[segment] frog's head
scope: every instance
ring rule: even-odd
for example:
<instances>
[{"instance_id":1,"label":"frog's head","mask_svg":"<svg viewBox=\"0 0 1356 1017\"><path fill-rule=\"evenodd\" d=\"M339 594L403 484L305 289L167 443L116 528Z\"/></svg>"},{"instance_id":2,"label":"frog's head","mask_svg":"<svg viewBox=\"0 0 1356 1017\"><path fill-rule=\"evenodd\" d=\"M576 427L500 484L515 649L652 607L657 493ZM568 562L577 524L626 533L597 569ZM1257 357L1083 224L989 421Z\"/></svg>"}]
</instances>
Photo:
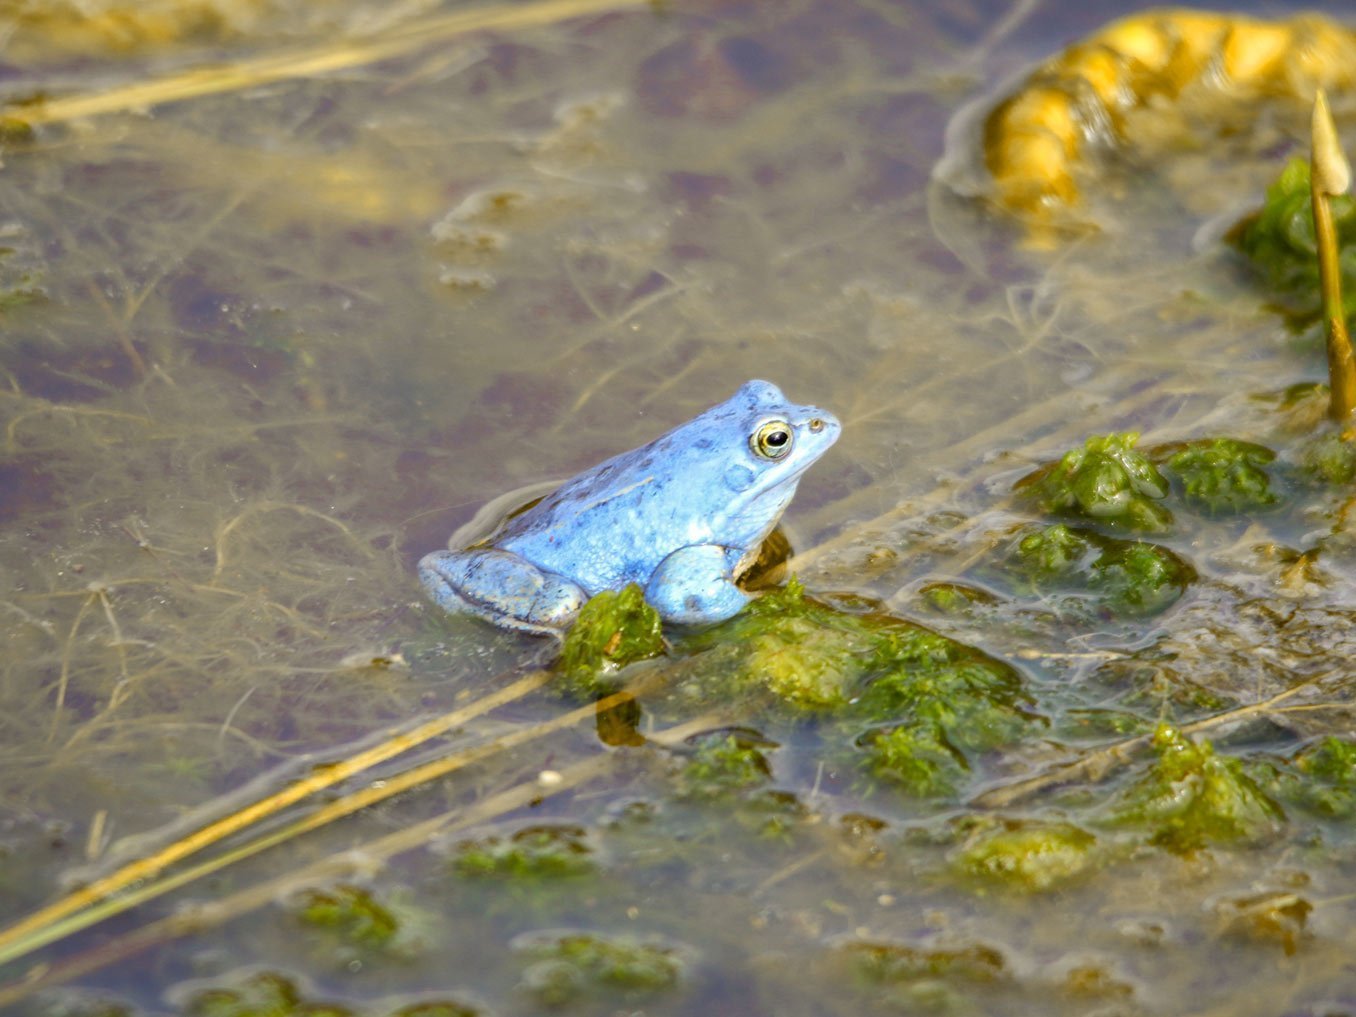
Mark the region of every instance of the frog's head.
<instances>
[{"instance_id":1,"label":"frog's head","mask_svg":"<svg viewBox=\"0 0 1356 1017\"><path fill-rule=\"evenodd\" d=\"M778 388L767 381L747 381L727 402L709 412L723 418L722 425L731 435L721 479L730 498L725 510L727 538L733 543L760 538L769 532L794 494L801 475L836 441L842 428L836 417L820 408L789 403Z\"/></svg>"}]
</instances>

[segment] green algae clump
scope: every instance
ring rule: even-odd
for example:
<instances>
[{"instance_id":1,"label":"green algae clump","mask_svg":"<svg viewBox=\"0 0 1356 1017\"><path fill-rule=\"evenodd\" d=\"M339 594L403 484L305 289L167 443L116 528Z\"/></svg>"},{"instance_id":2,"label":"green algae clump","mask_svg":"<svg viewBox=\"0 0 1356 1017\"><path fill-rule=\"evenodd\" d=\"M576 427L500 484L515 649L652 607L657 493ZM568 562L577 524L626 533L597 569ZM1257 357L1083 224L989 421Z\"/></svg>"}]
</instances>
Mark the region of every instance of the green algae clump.
<instances>
[{"instance_id":1,"label":"green algae clump","mask_svg":"<svg viewBox=\"0 0 1356 1017\"><path fill-rule=\"evenodd\" d=\"M785 586L756 600L748 609L721 630L722 637L748 647L744 659L744 672L754 676L779 700L803 711L840 708L847 702L856 670L852 659L870 646L870 635L854 615L845 614L806 596L803 585L793 577Z\"/></svg>"},{"instance_id":2,"label":"green algae clump","mask_svg":"<svg viewBox=\"0 0 1356 1017\"><path fill-rule=\"evenodd\" d=\"M1277 179L1268 187L1263 208L1235 227L1230 238L1249 259L1273 295L1280 301L1293 327L1302 329L1318 321L1322 313L1315 230L1311 202L1311 177L1308 159L1296 156L1286 165ZM1349 318L1356 307L1356 250L1351 246L1356 237L1356 204L1348 194L1329 197L1337 235L1345 315Z\"/></svg>"},{"instance_id":3,"label":"green algae clump","mask_svg":"<svg viewBox=\"0 0 1356 1017\"><path fill-rule=\"evenodd\" d=\"M673 987L679 980L687 964L682 951L671 945L592 933L530 933L514 942L514 949L530 961L523 975L522 985L544 1005L561 1006L585 995L620 994L629 998L652 994Z\"/></svg>"},{"instance_id":4,"label":"green algae clump","mask_svg":"<svg viewBox=\"0 0 1356 1017\"><path fill-rule=\"evenodd\" d=\"M1169 549L1146 542L1114 541L1109 543L1093 563L1090 587L1115 614L1138 617L1159 613L1176 602L1196 575L1193 569Z\"/></svg>"},{"instance_id":5,"label":"green algae clump","mask_svg":"<svg viewBox=\"0 0 1356 1017\"><path fill-rule=\"evenodd\" d=\"M1300 468L1308 477L1317 482L1334 486L1348 485L1356 478L1356 443L1348 440L1339 432L1326 432L1303 444L1300 454Z\"/></svg>"},{"instance_id":6,"label":"green algae clump","mask_svg":"<svg viewBox=\"0 0 1356 1017\"><path fill-rule=\"evenodd\" d=\"M409 1004L392 1012L390 1017L482 1017L483 1011L475 1007L456 1002L441 1000L428 1000Z\"/></svg>"},{"instance_id":7,"label":"green algae clump","mask_svg":"<svg viewBox=\"0 0 1356 1017\"><path fill-rule=\"evenodd\" d=\"M1284 820L1284 813L1236 759L1218 756L1209 742L1194 743L1170 725L1159 725L1151 744L1159 757L1143 777L1123 793L1111 809L1114 824L1149 828L1149 842L1176 853L1189 853L1211 844L1254 843L1275 834Z\"/></svg>"},{"instance_id":8,"label":"green algae clump","mask_svg":"<svg viewBox=\"0 0 1356 1017\"><path fill-rule=\"evenodd\" d=\"M1292 762L1295 773L1281 782L1280 791L1287 799L1322 817L1337 820L1346 820L1356 816L1356 744L1332 735L1302 749Z\"/></svg>"},{"instance_id":9,"label":"green algae clump","mask_svg":"<svg viewBox=\"0 0 1356 1017\"><path fill-rule=\"evenodd\" d=\"M1053 591L1062 591L1089 598L1098 610L1122 617L1143 617L1164 611L1179 599L1196 576L1195 569L1169 549L1149 542L1118 539L1060 523L1024 531L1014 540L1005 568L1019 578L1019 589L1038 594Z\"/></svg>"},{"instance_id":10,"label":"green algae clump","mask_svg":"<svg viewBox=\"0 0 1356 1017\"><path fill-rule=\"evenodd\" d=\"M1139 436L1135 431L1092 436L1086 439L1083 449L1071 449L1058 461L1041 468L1018 482L1017 490L1044 513L1077 516L1118 528L1142 532L1164 532L1172 526L1172 513L1159 502L1169 493L1169 483L1150 459L1134 448Z\"/></svg>"},{"instance_id":11,"label":"green algae clump","mask_svg":"<svg viewBox=\"0 0 1356 1017\"><path fill-rule=\"evenodd\" d=\"M838 952L857 982L893 1012L910 1013L985 1013L975 995L987 991L1002 991L1011 976L1002 954L996 949L985 944L965 943L927 947L880 941L861 941L844 944Z\"/></svg>"},{"instance_id":12,"label":"green algae clump","mask_svg":"<svg viewBox=\"0 0 1356 1017\"><path fill-rule=\"evenodd\" d=\"M644 599L643 590L634 583L618 591L605 590L595 595L582 607L575 623L565 638L559 661L559 671L567 688L580 699L615 691L609 678L628 664L661 655L665 649L660 616Z\"/></svg>"},{"instance_id":13,"label":"green algae clump","mask_svg":"<svg viewBox=\"0 0 1356 1017\"><path fill-rule=\"evenodd\" d=\"M864 753L863 768L873 780L896 785L910 795L919 798L945 797L953 794L969 772L969 765L965 755L949 743L940 724L922 722L872 730L857 740Z\"/></svg>"},{"instance_id":14,"label":"green algae clump","mask_svg":"<svg viewBox=\"0 0 1356 1017\"><path fill-rule=\"evenodd\" d=\"M1181 479L1184 499L1196 509L1210 515L1225 515L1268 508L1278 502L1279 498L1272 489L1271 478L1265 467L1275 459L1275 453L1265 446L1223 437L1189 442L1176 448L1163 460L1163 468Z\"/></svg>"},{"instance_id":15,"label":"green algae clump","mask_svg":"<svg viewBox=\"0 0 1356 1017\"><path fill-rule=\"evenodd\" d=\"M539 824L519 830L509 837L490 836L462 842L454 848L453 869L458 875L468 878L528 882L565 879L589 875L597 869L584 827L567 824Z\"/></svg>"},{"instance_id":16,"label":"green algae clump","mask_svg":"<svg viewBox=\"0 0 1356 1017\"><path fill-rule=\"evenodd\" d=\"M294 906L296 917L307 926L332 932L348 943L370 949L380 949L390 945L400 931L400 923L395 914L376 900L368 890L352 885L341 885L330 889L308 889L299 894Z\"/></svg>"},{"instance_id":17,"label":"green algae clump","mask_svg":"<svg viewBox=\"0 0 1356 1017\"><path fill-rule=\"evenodd\" d=\"M771 776L771 768L765 755L752 740L735 733L727 733L722 736L704 738L683 768L680 778L684 796L699 799L720 797L766 783Z\"/></svg>"},{"instance_id":18,"label":"green algae clump","mask_svg":"<svg viewBox=\"0 0 1356 1017\"><path fill-rule=\"evenodd\" d=\"M954 857L955 866L964 874L1007 889L1025 892L1043 892L1088 872L1096 862L1096 836L1068 822L1025 820L984 824L970 836Z\"/></svg>"},{"instance_id":19,"label":"green algae clump","mask_svg":"<svg viewBox=\"0 0 1356 1017\"><path fill-rule=\"evenodd\" d=\"M966 753L986 751L1016 739L1036 718L1027 711L1031 701L1018 671L976 649L874 608L874 603L851 601L852 610L841 609L807 596L802 585L793 579L786 587L763 596L733 620L690 637L681 647L704 658L709 682L728 698L731 688L764 693L774 707L797 714L829 715L846 729L854 763L872 783L891 784L913 796L932 797L952 793L972 765Z\"/></svg>"},{"instance_id":20,"label":"green algae clump","mask_svg":"<svg viewBox=\"0 0 1356 1017\"><path fill-rule=\"evenodd\" d=\"M315 1002L305 999L296 983L290 978L279 973L266 971L254 974L234 988L212 988L199 992L190 998L183 1010L188 1017L352 1017L353 1011L341 1005Z\"/></svg>"}]
</instances>

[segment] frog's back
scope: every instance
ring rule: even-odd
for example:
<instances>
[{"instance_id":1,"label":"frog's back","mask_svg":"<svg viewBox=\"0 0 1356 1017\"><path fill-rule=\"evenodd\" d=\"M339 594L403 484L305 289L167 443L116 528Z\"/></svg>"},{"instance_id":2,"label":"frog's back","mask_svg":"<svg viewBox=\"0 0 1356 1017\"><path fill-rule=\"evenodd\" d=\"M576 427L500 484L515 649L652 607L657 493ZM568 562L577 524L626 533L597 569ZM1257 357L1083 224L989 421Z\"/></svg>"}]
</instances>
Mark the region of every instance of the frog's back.
<instances>
[{"instance_id":1,"label":"frog's back","mask_svg":"<svg viewBox=\"0 0 1356 1017\"><path fill-rule=\"evenodd\" d=\"M703 501L710 489L710 470L690 455L692 449L709 454L715 447L708 439L692 433L700 417L638 449L615 456L562 485L527 512L511 521L492 543L547 570L570 576L590 593L635 582L643 585L661 561L675 548L709 540L718 510Z\"/></svg>"}]
</instances>

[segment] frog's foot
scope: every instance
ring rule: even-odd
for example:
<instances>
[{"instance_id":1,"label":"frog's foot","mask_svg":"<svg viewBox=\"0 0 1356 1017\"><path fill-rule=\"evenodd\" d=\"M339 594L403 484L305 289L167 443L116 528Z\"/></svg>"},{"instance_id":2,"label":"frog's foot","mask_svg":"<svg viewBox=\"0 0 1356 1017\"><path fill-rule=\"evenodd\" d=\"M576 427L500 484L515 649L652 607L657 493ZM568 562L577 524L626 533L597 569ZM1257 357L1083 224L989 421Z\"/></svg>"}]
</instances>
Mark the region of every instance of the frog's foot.
<instances>
[{"instance_id":1,"label":"frog's foot","mask_svg":"<svg viewBox=\"0 0 1356 1017\"><path fill-rule=\"evenodd\" d=\"M737 549L709 544L683 547L668 555L660 564L651 577L645 591L645 598L666 621L687 624L718 622L734 616L752 597L734 584L733 573L745 553Z\"/></svg>"},{"instance_id":2,"label":"frog's foot","mask_svg":"<svg viewBox=\"0 0 1356 1017\"><path fill-rule=\"evenodd\" d=\"M419 574L422 582L439 606L451 612L471 612L497 625L538 633L558 635L573 622L587 595L581 587L562 576L545 571L512 553L496 549L466 551L439 551L428 554L419 562Z\"/></svg>"}]
</instances>

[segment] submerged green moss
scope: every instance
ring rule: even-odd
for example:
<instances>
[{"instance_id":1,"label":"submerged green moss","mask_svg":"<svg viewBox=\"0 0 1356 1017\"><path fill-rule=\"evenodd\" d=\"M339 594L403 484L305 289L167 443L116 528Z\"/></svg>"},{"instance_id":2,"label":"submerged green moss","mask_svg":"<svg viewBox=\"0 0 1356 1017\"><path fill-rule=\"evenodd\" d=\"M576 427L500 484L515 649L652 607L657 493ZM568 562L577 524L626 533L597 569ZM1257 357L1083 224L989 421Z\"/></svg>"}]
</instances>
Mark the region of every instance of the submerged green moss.
<instances>
[{"instance_id":1,"label":"submerged green moss","mask_svg":"<svg viewBox=\"0 0 1356 1017\"><path fill-rule=\"evenodd\" d=\"M1285 817L1281 809L1246 772L1240 760L1218 756L1209 742L1193 742L1169 725L1159 725L1152 744L1159 757L1146 773L1114 802L1110 813L1114 824L1146 828L1151 843L1179 853L1193 851L1211 844L1258 841L1276 832Z\"/></svg>"},{"instance_id":2,"label":"submerged green moss","mask_svg":"<svg viewBox=\"0 0 1356 1017\"><path fill-rule=\"evenodd\" d=\"M933 582L919 589L919 598L935 611L947 615L965 615L970 613L976 608L993 604L996 599L990 592L975 587L953 582Z\"/></svg>"},{"instance_id":3,"label":"submerged green moss","mask_svg":"<svg viewBox=\"0 0 1356 1017\"><path fill-rule=\"evenodd\" d=\"M1008 574L1016 577L1018 593L1042 595L1051 592L1064 592L1087 598L1097 613L1126 617L1141 617L1159 613L1176 602L1196 576L1194 569L1171 550L1151 543L1113 538L1087 530L1056 524L1022 532L1010 547L1005 567Z\"/></svg>"},{"instance_id":4,"label":"submerged green moss","mask_svg":"<svg viewBox=\"0 0 1356 1017\"><path fill-rule=\"evenodd\" d=\"M895 785L914 797L942 797L954 794L969 772L969 766L964 754L950 744L941 725L922 722L869 731L857 741L864 753L863 768L873 780Z\"/></svg>"},{"instance_id":5,"label":"submerged green moss","mask_svg":"<svg viewBox=\"0 0 1356 1017\"><path fill-rule=\"evenodd\" d=\"M400 929L400 923L395 914L376 900L369 890L351 885L340 885L330 889L308 889L299 894L294 904L294 912L300 921L314 928L327 930L350 944L371 949L378 949L388 946L396 937Z\"/></svg>"},{"instance_id":6,"label":"submerged green moss","mask_svg":"<svg viewBox=\"0 0 1356 1017\"><path fill-rule=\"evenodd\" d=\"M290 977L274 972L261 972L251 976L237 986L207 989L192 996L183 1010L189 1017L350 1017L355 1012L338 1004L315 1002L305 998L297 984Z\"/></svg>"},{"instance_id":7,"label":"submerged green moss","mask_svg":"<svg viewBox=\"0 0 1356 1017\"><path fill-rule=\"evenodd\" d=\"M1295 327L1306 327L1321 317L1321 293L1318 273L1316 237L1311 204L1309 160L1296 156L1286 165L1277 179L1268 188L1262 209L1234 229L1233 238L1239 249L1247 256L1260 275L1274 298L1282 305ZM1346 315L1350 317L1356 305L1356 250L1351 246L1356 239L1356 205L1348 195L1330 197L1340 252L1339 258Z\"/></svg>"},{"instance_id":8,"label":"submerged green moss","mask_svg":"<svg viewBox=\"0 0 1356 1017\"><path fill-rule=\"evenodd\" d=\"M459 843L454 850L453 866L458 875L469 878L506 880L521 883L586 876L596 871L596 863L584 828L567 824L540 824L519 830L509 837L489 836Z\"/></svg>"},{"instance_id":9,"label":"submerged green moss","mask_svg":"<svg viewBox=\"0 0 1356 1017\"><path fill-rule=\"evenodd\" d=\"M579 698L586 698L615 690L609 678L619 669L631 663L661 655L665 649L660 616L644 599L643 590L634 583L618 591L604 591L591 598L582 608L574 625L566 636L559 661L559 670L566 687Z\"/></svg>"},{"instance_id":10,"label":"submerged green moss","mask_svg":"<svg viewBox=\"0 0 1356 1017\"><path fill-rule=\"evenodd\" d=\"M1055 524L1026 532L1016 541L1012 556L1021 573L1034 585L1041 586L1054 582L1066 581L1086 571L1096 549L1090 532L1071 528L1063 524Z\"/></svg>"},{"instance_id":11,"label":"submerged green moss","mask_svg":"<svg viewBox=\"0 0 1356 1017\"><path fill-rule=\"evenodd\" d=\"M1198 511L1218 515L1259 510L1276 504L1279 499L1272 487L1272 478L1266 468L1275 458L1275 453L1262 445L1221 437L1189 442L1170 451L1163 462L1163 468L1180 479L1185 500Z\"/></svg>"},{"instance_id":12,"label":"submerged green moss","mask_svg":"<svg viewBox=\"0 0 1356 1017\"><path fill-rule=\"evenodd\" d=\"M405 1005L392 1012L391 1017L481 1017L483 1011L475 1007L453 1001L439 1000L428 1000Z\"/></svg>"},{"instance_id":13,"label":"submerged green moss","mask_svg":"<svg viewBox=\"0 0 1356 1017\"><path fill-rule=\"evenodd\" d=\"M1045 513L1077 516L1119 528L1145 532L1163 532L1172 525L1172 513L1159 502L1170 492L1168 482L1148 457L1134 448L1139 436L1134 432L1127 432L1087 437L1083 448L1070 450L1057 462L1050 464L1018 481L1017 490Z\"/></svg>"},{"instance_id":14,"label":"submerged green moss","mask_svg":"<svg viewBox=\"0 0 1356 1017\"><path fill-rule=\"evenodd\" d=\"M1089 586L1114 613L1125 616L1145 616L1158 613L1175 603L1195 576L1195 571L1172 551L1158 545L1142 542L1116 541L1105 548L1091 566L1092 573Z\"/></svg>"},{"instance_id":15,"label":"submerged green moss","mask_svg":"<svg viewBox=\"0 0 1356 1017\"><path fill-rule=\"evenodd\" d=\"M985 991L1003 991L1006 987L1001 984L1011 977L1002 954L997 949L983 944L959 943L955 945L926 947L887 942L851 942L840 950L860 988L877 999L891 1012L914 1014L967 1014L987 1011L974 996Z\"/></svg>"},{"instance_id":16,"label":"submerged green moss","mask_svg":"<svg viewBox=\"0 0 1356 1017\"><path fill-rule=\"evenodd\" d=\"M1332 735L1304 748L1292 761L1292 772L1278 777L1278 792L1287 800L1311 812L1329 819L1348 820L1356 816L1356 743Z\"/></svg>"},{"instance_id":17,"label":"submerged green moss","mask_svg":"<svg viewBox=\"0 0 1356 1017\"><path fill-rule=\"evenodd\" d=\"M1347 485L1356 479L1356 442L1347 439L1342 432L1329 431L1306 441L1300 449L1300 466L1305 475L1317 482L1334 486Z\"/></svg>"},{"instance_id":18,"label":"submerged green moss","mask_svg":"<svg viewBox=\"0 0 1356 1017\"><path fill-rule=\"evenodd\" d=\"M1010 890L1040 893L1087 872L1095 864L1097 840L1094 835L1071 823L1025 820L980 824L953 858L957 868L965 874Z\"/></svg>"},{"instance_id":19,"label":"submerged green moss","mask_svg":"<svg viewBox=\"0 0 1356 1017\"><path fill-rule=\"evenodd\" d=\"M591 933L529 935L516 945L518 952L530 962L523 975L523 985L544 1005L561 1006L580 996L618 992L628 997L652 994L669 988L677 983L685 967L680 951L671 946Z\"/></svg>"},{"instance_id":20,"label":"submerged green moss","mask_svg":"<svg viewBox=\"0 0 1356 1017\"><path fill-rule=\"evenodd\" d=\"M728 689L732 674L738 687L759 689L791 711L830 714L848 730L857 750L853 758L870 782L891 784L910 794L929 797L953 793L969 770L968 752L987 750L1017 738L1035 719L1026 711L1031 701L1016 670L971 647L886 613L844 611L807 596L802 585L794 581L763 597L730 622L690 638L683 648L707 653Z\"/></svg>"},{"instance_id":21,"label":"submerged green moss","mask_svg":"<svg viewBox=\"0 0 1356 1017\"><path fill-rule=\"evenodd\" d=\"M700 740L695 752L683 768L680 778L684 796L695 798L714 798L763 784L770 778L771 768L766 757L759 747L767 747L767 742L756 742L734 732Z\"/></svg>"}]
</instances>

